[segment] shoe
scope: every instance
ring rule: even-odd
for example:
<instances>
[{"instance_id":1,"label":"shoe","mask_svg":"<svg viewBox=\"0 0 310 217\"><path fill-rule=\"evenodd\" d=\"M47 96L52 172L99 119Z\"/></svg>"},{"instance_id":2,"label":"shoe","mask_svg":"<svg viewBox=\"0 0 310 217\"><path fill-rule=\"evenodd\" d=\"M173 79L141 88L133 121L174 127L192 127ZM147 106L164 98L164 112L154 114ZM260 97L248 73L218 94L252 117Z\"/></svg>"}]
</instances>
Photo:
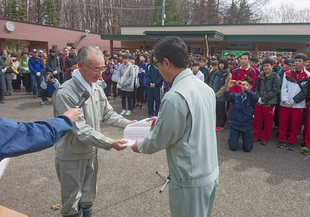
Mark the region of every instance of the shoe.
<instances>
[{"instance_id":1,"label":"shoe","mask_svg":"<svg viewBox=\"0 0 310 217\"><path fill-rule=\"evenodd\" d=\"M260 144L262 145L266 145L267 144L267 140L261 140Z\"/></svg>"},{"instance_id":2,"label":"shoe","mask_svg":"<svg viewBox=\"0 0 310 217\"><path fill-rule=\"evenodd\" d=\"M126 110L124 108L121 113L120 114L120 115L124 115L126 112Z\"/></svg>"},{"instance_id":3,"label":"shoe","mask_svg":"<svg viewBox=\"0 0 310 217\"><path fill-rule=\"evenodd\" d=\"M37 98L37 95L33 95L33 98Z\"/></svg>"},{"instance_id":4,"label":"shoe","mask_svg":"<svg viewBox=\"0 0 310 217\"><path fill-rule=\"evenodd\" d=\"M12 93L8 93L7 96L12 96Z\"/></svg>"},{"instance_id":5,"label":"shoe","mask_svg":"<svg viewBox=\"0 0 310 217\"><path fill-rule=\"evenodd\" d=\"M0 103L5 104L5 102L4 101L0 101Z\"/></svg>"},{"instance_id":6,"label":"shoe","mask_svg":"<svg viewBox=\"0 0 310 217\"><path fill-rule=\"evenodd\" d=\"M303 141L300 145L301 148L305 147L305 141Z\"/></svg>"},{"instance_id":7,"label":"shoe","mask_svg":"<svg viewBox=\"0 0 310 217\"><path fill-rule=\"evenodd\" d=\"M282 149L283 149L285 145L285 142L280 142L275 146Z\"/></svg>"},{"instance_id":8,"label":"shoe","mask_svg":"<svg viewBox=\"0 0 310 217\"><path fill-rule=\"evenodd\" d=\"M110 96L108 96L108 99L112 99L112 97Z\"/></svg>"},{"instance_id":9,"label":"shoe","mask_svg":"<svg viewBox=\"0 0 310 217\"><path fill-rule=\"evenodd\" d=\"M51 103L47 100L45 101L43 101L39 104L43 105L47 105Z\"/></svg>"},{"instance_id":10,"label":"shoe","mask_svg":"<svg viewBox=\"0 0 310 217\"><path fill-rule=\"evenodd\" d=\"M224 129L225 128L216 126L216 131L223 131Z\"/></svg>"},{"instance_id":11,"label":"shoe","mask_svg":"<svg viewBox=\"0 0 310 217\"><path fill-rule=\"evenodd\" d=\"M294 151L294 144L289 142L288 142L286 146L287 150Z\"/></svg>"},{"instance_id":12,"label":"shoe","mask_svg":"<svg viewBox=\"0 0 310 217\"><path fill-rule=\"evenodd\" d=\"M310 148L306 147L303 147L301 153L305 155L306 155L310 154Z\"/></svg>"},{"instance_id":13,"label":"shoe","mask_svg":"<svg viewBox=\"0 0 310 217\"><path fill-rule=\"evenodd\" d=\"M26 95L32 95L32 93L31 92L27 92Z\"/></svg>"},{"instance_id":14,"label":"shoe","mask_svg":"<svg viewBox=\"0 0 310 217\"><path fill-rule=\"evenodd\" d=\"M21 92L21 90L19 89L15 92Z\"/></svg>"},{"instance_id":15,"label":"shoe","mask_svg":"<svg viewBox=\"0 0 310 217\"><path fill-rule=\"evenodd\" d=\"M254 138L253 141L255 143L259 142L260 140L260 138Z\"/></svg>"},{"instance_id":16,"label":"shoe","mask_svg":"<svg viewBox=\"0 0 310 217\"><path fill-rule=\"evenodd\" d=\"M13 92L19 92L17 90L13 90Z\"/></svg>"},{"instance_id":17,"label":"shoe","mask_svg":"<svg viewBox=\"0 0 310 217\"><path fill-rule=\"evenodd\" d=\"M129 116L132 112L129 110L124 114L127 116Z\"/></svg>"}]
</instances>

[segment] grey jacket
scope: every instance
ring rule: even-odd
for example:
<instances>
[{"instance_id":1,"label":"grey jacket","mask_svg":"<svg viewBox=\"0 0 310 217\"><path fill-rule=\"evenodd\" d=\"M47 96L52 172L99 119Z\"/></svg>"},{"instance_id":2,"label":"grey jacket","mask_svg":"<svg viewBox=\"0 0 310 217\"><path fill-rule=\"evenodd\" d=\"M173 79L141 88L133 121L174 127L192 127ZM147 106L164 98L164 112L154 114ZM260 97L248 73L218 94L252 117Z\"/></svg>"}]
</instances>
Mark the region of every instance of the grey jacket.
<instances>
[{"instance_id":1,"label":"grey jacket","mask_svg":"<svg viewBox=\"0 0 310 217\"><path fill-rule=\"evenodd\" d=\"M123 83L124 87L120 89L123 91L132 92L134 91L134 82L133 84L134 76L134 68L131 63L126 64L128 65L123 64L119 67L117 75L118 76L117 80L120 85ZM127 73L122 83L121 84L121 79L124 74L129 66L130 67L131 67Z\"/></svg>"},{"instance_id":2,"label":"grey jacket","mask_svg":"<svg viewBox=\"0 0 310 217\"><path fill-rule=\"evenodd\" d=\"M123 128L128 125L130 121L117 114L107 100L102 88L101 88L96 85L93 93L82 107L82 113L79 118L75 123L72 130L58 141L55 146L55 150L56 158L63 160L69 160L88 159L96 156L97 152L97 148L102 148L107 150L111 149L114 140L104 135L100 131L100 123L102 122ZM75 107L79 100L82 94L86 89L77 78L74 77L63 84L53 93L54 115L62 114L68 110Z\"/></svg>"}]
</instances>

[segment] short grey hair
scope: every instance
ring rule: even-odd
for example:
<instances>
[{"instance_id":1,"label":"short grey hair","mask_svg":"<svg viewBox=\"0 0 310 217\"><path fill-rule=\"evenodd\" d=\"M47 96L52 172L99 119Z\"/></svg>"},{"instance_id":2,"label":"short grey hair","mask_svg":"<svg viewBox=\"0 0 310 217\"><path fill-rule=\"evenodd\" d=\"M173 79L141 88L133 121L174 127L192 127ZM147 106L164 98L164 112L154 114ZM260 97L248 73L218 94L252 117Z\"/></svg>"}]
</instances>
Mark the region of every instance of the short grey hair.
<instances>
[{"instance_id":1,"label":"short grey hair","mask_svg":"<svg viewBox=\"0 0 310 217\"><path fill-rule=\"evenodd\" d=\"M78 52L77 57L79 62L81 62L88 63L89 59L90 53L93 53L99 56L103 57L103 55L101 51L100 51L98 47L92 46L84 46L82 47L78 50Z\"/></svg>"}]
</instances>

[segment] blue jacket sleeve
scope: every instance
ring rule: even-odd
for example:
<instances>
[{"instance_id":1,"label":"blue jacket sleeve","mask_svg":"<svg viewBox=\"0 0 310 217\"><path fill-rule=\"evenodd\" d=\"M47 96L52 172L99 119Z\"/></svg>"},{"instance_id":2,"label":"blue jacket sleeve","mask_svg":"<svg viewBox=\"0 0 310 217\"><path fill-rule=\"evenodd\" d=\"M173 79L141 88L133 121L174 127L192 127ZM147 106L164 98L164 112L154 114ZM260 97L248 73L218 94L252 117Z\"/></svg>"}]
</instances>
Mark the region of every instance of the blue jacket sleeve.
<instances>
[{"instance_id":1,"label":"blue jacket sleeve","mask_svg":"<svg viewBox=\"0 0 310 217\"><path fill-rule=\"evenodd\" d=\"M163 82L163 77L158 70L158 75L156 81L155 82L156 86L161 87Z\"/></svg>"},{"instance_id":2,"label":"blue jacket sleeve","mask_svg":"<svg viewBox=\"0 0 310 217\"><path fill-rule=\"evenodd\" d=\"M151 81L150 74L151 69L151 65L148 64L146 68L145 76L146 80L146 86L150 86Z\"/></svg>"},{"instance_id":3,"label":"blue jacket sleeve","mask_svg":"<svg viewBox=\"0 0 310 217\"><path fill-rule=\"evenodd\" d=\"M258 98L257 94L253 91L249 89L246 93L248 98L249 98L250 101L253 108L255 109L256 104L259 98Z\"/></svg>"},{"instance_id":4,"label":"blue jacket sleeve","mask_svg":"<svg viewBox=\"0 0 310 217\"><path fill-rule=\"evenodd\" d=\"M233 103L234 103L234 98L235 94L234 93L230 93L225 90L224 95L225 99L230 102Z\"/></svg>"},{"instance_id":5,"label":"blue jacket sleeve","mask_svg":"<svg viewBox=\"0 0 310 217\"><path fill-rule=\"evenodd\" d=\"M1 134L0 141L0 161L8 157L13 157L25 154L36 152L51 147L63 136L73 128L73 123L68 117L63 115L60 115L55 118L45 121L40 121L32 123L18 122L13 121L0 118L0 130Z\"/></svg>"},{"instance_id":6,"label":"blue jacket sleeve","mask_svg":"<svg viewBox=\"0 0 310 217\"><path fill-rule=\"evenodd\" d=\"M30 70L30 71L32 74L36 74L37 72L37 71L34 67L34 65L33 58L29 58L28 62L28 66Z\"/></svg>"}]
</instances>

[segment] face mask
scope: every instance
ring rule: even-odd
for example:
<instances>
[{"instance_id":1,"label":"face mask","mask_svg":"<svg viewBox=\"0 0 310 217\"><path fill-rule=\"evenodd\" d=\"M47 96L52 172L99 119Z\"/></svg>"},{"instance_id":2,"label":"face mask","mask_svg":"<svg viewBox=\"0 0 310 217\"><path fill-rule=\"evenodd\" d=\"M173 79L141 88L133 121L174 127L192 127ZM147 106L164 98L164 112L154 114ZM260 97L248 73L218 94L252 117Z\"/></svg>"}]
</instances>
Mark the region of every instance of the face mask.
<instances>
[{"instance_id":1,"label":"face mask","mask_svg":"<svg viewBox=\"0 0 310 217\"><path fill-rule=\"evenodd\" d=\"M13 61L14 60L18 59L16 57L12 57Z\"/></svg>"}]
</instances>

